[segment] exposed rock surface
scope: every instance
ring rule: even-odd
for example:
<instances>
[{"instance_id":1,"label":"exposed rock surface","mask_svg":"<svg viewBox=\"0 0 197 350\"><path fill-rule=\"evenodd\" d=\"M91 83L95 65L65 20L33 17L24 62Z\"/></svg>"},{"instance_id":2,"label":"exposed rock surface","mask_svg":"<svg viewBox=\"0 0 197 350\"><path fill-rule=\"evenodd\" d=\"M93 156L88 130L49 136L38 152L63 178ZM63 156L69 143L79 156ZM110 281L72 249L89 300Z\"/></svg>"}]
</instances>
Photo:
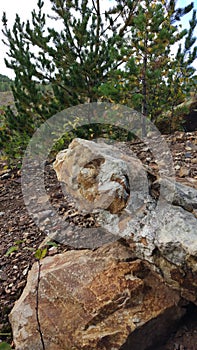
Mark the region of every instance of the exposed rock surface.
<instances>
[{"instance_id":1,"label":"exposed rock surface","mask_svg":"<svg viewBox=\"0 0 197 350\"><path fill-rule=\"evenodd\" d=\"M95 211L99 211L103 209L113 214L121 212L124 208L132 206L137 210L143 205L148 195L147 178L141 162L134 156L127 157L121 150L116 147L108 145L102 142L98 144L94 142L77 138L73 140L68 149L63 151L58 154L54 166L58 180L65 184L66 192L70 194L77 201L77 205L79 210L91 212Z\"/></svg>"},{"instance_id":2,"label":"exposed rock surface","mask_svg":"<svg viewBox=\"0 0 197 350\"><path fill-rule=\"evenodd\" d=\"M27 248L35 250L43 236L43 235L28 216L23 203L20 188L20 181L11 173L10 180L1 180L1 201L0 205L1 213L1 247L0 251L1 255L0 260L1 276L0 293L1 297L0 328L3 333L4 320L10 307L20 294L21 286L24 286L28 270L34 260L33 255ZM195 187L197 185L196 152L194 148L197 134L192 133L188 134L180 133L166 137L171 145L171 149L174 159L177 179L180 183ZM162 247L158 241L159 248L153 249L154 264L161 267L160 272L166 271L165 278L173 287L179 289L182 282L182 296L183 294L183 289L190 289L190 293L185 293L185 297L191 301L196 292L191 292L193 288L185 277L185 271L188 272L188 276L194 285L195 283L195 275L188 270L189 263L195 266L195 257L190 259L187 250L183 258L186 256L186 265L181 266L182 272L177 271L176 266L171 262L177 260L172 251L167 251ZM47 181L47 192L50 187L51 201L58 211L60 215L72 225L75 224L80 228L85 226L90 227L94 224L94 220L91 216L79 214L71 201L65 201L62 196L62 193L54 180L54 175L50 168L51 175L50 185ZM197 341L196 334L196 322L192 327L187 324L187 329L184 325L176 335L172 334L171 339L167 345L163 345L162 350L182 349L195 350ZM143 163L154 170L156 166L151 157L151 153L142 144L130 145L126 144L125 149L131 146L137 156ZM187 229L187 222L188 218L192 218L195 213L194 195L187 208L188 203L182 202L180 206L174 203L173 208L178 215L189 214L191 215L184 217L184 229ZM137 349L140 349L139 342L143 332L139 327L137 331L132 333L127 341L127 348L122 349L130 350L129 339L131 339L133 344L138 344ZM151 241L151 232L149 232L150 236L150 240L148 245L143 236L135 234L135 239L138 243L138 247L142 246L147 247ZM16 244L15 240L21 240L20 246L18 250L7 256L5 254L8 248ZM183 167L189 168L189 173L180 178L180 169ZM135 259L136 250L134 249L137 245L133 242L127 242L134 253L133 259ZM149 326L154 328L151 334L152 340L155 336L155 328L154 323L149 322ZM173 214L171 220L174 238L176 234L176 226L173 222ZM162 257L164 252L168 258L170 262ZM154 193L156 197L158 188L154 188ZM58 246L58 251L67 248ZM53 254L54 249L50 248L49 254ZM146 334L148 323L143 328ZM168 238L170 241L173 237L170 234ZM161 348L152 346L154 350ZM184 251L183 247L181 242L181 251ZM180 246L178 246L176 251L180 251ZM172 332L172 328L170 328L168 335ZM173 315L169 313L169 320ZM195 244L195 238L193 234L192 236ZM193 207L191 212L191 201ZM151 252L150 248L145 250ZM172 282L172 277L176 281ZM163 327L163 321L161 320L161 324ZM144 251L140 248L140 252Z\"/></svg>"},{"instance_id":3,"label":"exposed rock surface","mask_svg":"<svg viewBox=\"0 0 197 350\"><path fill-rule=\"evenodd\" d=\"M90 211L99 210L98 221L100 225L113 234L128 240L133 249L136 258L144 259L156 265L164 275L167 283L177 289L192 302L197 302L197 272L195 258L197 254L197 223L194 211L197 206L197 190L179 183L174 183L167 178L160 178L155 181L147 183L148 171L139 161L132 156L121 152L118 148L103 144L79 139L75 139L67 150L59 154L54 165L59 180L65 183L67 191L79 201L79 207L83 207ZM117 192L117 183L111 180L115 178L118 179L118 188L122 190ZM123 198L127 198L122 206L119 201ZM148 195L150 191L154 191L154 198ZM109 208L115 203L116 211ZM128 196L124 197L125 188ZM91 207L85 204L91 202ZM82 173L88 176L81 177ZM91 199L89 195L92 190ZM89 169L87 173L85 169Z\"/></svg>"},{"instance_id":4,"label":"exposed rock surface","mask_svg":"<svg viewBox=\"0 0 197 350\"><path fill-rule=\"evenodd\" d=\"M175 188L173 188L173 184L168 180L166 179L162 181L163 187L164 188L163 193L162 193L165 199L169 202L171 202L171 198L168 198L169 193L170 189L174 190L174 194L172 202L173 205L181 207L187 211L192 212L196 209L197 209L197 189L193 188L177 182L175 184ZM160 180L153 182L152 189L153 191L160 186L161 182Z\"/></svg>"},{"instance_id":5,"label":"exposed rock surface","mask_svg":"<svg viewBox=\"0 0 197 350\"><path fill-rule=\"evenodd\" d=\"M168 288L160 276L154 272L151 265L140 260L132 260L133 253L131 249L118 242L103 247L93 252L87 250L67 252L53 257L46 258L42 261L41 272L38 294L39 302L39 311L38 315L45 347L47 350L94 349L103 349L123 349L142 350L156 343L169 332L184 313L184 309L181 305L179 293ZM10 315L16 347L17 350L27 350L31 349L42 350L42 346L36 316L36 296L38 285L38 267L36 263L29 274L26 288L21 297L16 303ZM142 334L140 339L129 337L136 329L142 329Z\"/></svg>"},{"instance_id":6,"label":"exposed rock surface","mask_svg":"<svg viewBox=\"0 0 197 350\"><path fill-rule=\"evenodd\" d=\"M165 281L174 288L178 289L183 297L197 304L197 266L196 262L197 252L197 220L192 213L185 211L181 208L171 206L166 208L160 212L160 222L156 231L155 240L156 254L153 254L153 258L155 265L159 267L163 274Z\"/></svg>"}]
</instances>

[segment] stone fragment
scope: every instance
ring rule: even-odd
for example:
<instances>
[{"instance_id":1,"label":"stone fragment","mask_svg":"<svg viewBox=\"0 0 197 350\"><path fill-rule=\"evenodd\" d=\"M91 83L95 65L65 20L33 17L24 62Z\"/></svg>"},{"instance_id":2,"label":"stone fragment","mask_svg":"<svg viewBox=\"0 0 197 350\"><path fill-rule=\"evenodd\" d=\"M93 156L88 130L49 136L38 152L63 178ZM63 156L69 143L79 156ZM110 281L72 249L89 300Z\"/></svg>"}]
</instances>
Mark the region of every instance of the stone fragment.
<instances>
[{"instance_id":1,"label":"stone fragment","mask_svg":"<svg viewBox=\"0 0 197 350\"><path fill-rule=\"evenodd\" d=\"M190 169L184 166L182 166L179 171L179 175L180 177L184 177L189 176L190 172Z\"/></svg>"},{"instance_id":2,"label":"stone fragment","mask_svg":"<svg viewBox=\"0 0 197 350\"><path fill-rule=\"evenodd\" d=\"M7 276L5 272L1 270L0 271L0 281L6 281L7 280Z\"/></svg>"},{"instance_id":3,"label":"stone fragment","mask_svg":"<svg viewBox=\"0 0 197 350\"><path fill-rule=\"evenodd\" d=\"M1 175L1 180L6 180L10 178L11 178L12 175L11 172L7 172Z\"/></svg>"}]
</instances>

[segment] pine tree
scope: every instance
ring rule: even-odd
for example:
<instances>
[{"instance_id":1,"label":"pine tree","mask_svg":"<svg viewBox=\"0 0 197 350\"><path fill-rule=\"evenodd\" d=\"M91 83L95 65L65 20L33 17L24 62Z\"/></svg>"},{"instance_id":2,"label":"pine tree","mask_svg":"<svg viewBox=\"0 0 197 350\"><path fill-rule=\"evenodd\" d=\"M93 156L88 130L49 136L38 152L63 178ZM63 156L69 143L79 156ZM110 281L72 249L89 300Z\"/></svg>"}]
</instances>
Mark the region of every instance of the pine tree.
<instances>
[{"instance_id":1,"label":"pine tree","mask_svg":"<svg viewBox=\"0 0 197 350\"><path fill-rule=\"evenodd\" d=\"M18 14L12 31L7 27L7 20L4 14L5 34L9 48L10 60L6 59L6 66L14 70L16 76L13 91L18 111L31 117L36 114L38 118L48 118L56 112L70 106L89 101L97 101L99 96L99 87L107 78L109 72L118 68L122 63L121 48L124 44L124 33L127 28L126 21L136 9L132 2L128 6L126 1L118 1L117 6L103 13L100 0L90 2L86 0L79 1L51 0L54 21L59 21L63 28L60 32L53 28L46 29L46 17L43 11L44 1L38 0L38 11L32 11L32 22L22 23ZM124 12L125 18L125 24L117 20L127 7L128 13Z\"/></svg>"},{"instance_id":2,"label":"pine tree","mask_svg":"<svg viewBox=\"0 0 197 350\"><path fill-rule=\"evenodd\" d=\"M128 87L134 92L131 96L132 103L135 108L139 110L141 104L141 112L154 121L164 110L168 110L182 101L190 88L191 78L195 70L191 66L196 57L196 47L192 48L194 44L193 32L196 25L195 11L194 11L189 30L184 29L180 31L177 25L177 21L185 14L191 11L193 6L192 4L183 9L179 9L175 10L175 1L171 1L168 7L164 6L164 1L156 1L145 0L139 7L138 14L134 20L133 25L131 29L132 35L130 39L130 45L133 49L132 57L128 61L126 67L129 78ZM172 54L172 47L182 39L185 39L185 46L183 51L180 45L177 53L173 59Z\"/></svg>"},{"instance_id":3,"label":"pine tree","mask_svg":"<svg viewBox=\"0 0 197 350\"><path fill-rule=\"evenodd\" d=\"M47 18L43 10L44 1L38 0L37 10L33 10L31 21L23 22L17 14L12 30L8 28L8 21L4 12L3 16L4 32L5 38L4 42L8 47L8 54L9 58L5 60L7 66L15 71L15 79L12 89L18 113L16 117L10 108L6 114L6 122L10 141L15 142L12 148L16 148L20 154L20 140L25 139L22 148L39 125L54 114L68 107L87 102L97 101L100 95L99 87L107 80L109 72L117 69L123 63L121 52L124 42L124 35L129 24L129 18L135 14L137 1L130 1L122 0L107 11L102 11L101 0L92 1L84 0L50 0L54 15L50 17L54 22L54 27L47 28ZM55 29L57 20L62 27L59 31ZM124 22L119 19L124 17ZM17 140L16 133L19 136Z\"/></svg>"},{"instance_id":4,"label":"pine tree","mask_svg":"<svg viewBox=\"0 0 197 350\"><path fill-rule=\"evenodd\" d=\"M193 35L196 24L196 12L193 10L193 16L191 20L189 29L180 29L179 22L181 18L192 10L193 4L188 5L183 9L175 9L175 1L168 2L161 0L145 0L140 2L135 17L131 18L130 29L124 49L125 69L112 72L110 79L101 88L104 96L108 96L112 101L116 102L120 101L134 108L148 117L154 122L157 121L158 116L163 115L165 111L171 111L171 114L168 113L168 118L172 120L175 112L175 108L179 103L183 102L193 88L194 84L193 77L195 70L192 65L196 57L195 39ZM175 47L180 41L184 41L184 44L180 44L176 54L173 57L172 53L175 49Z\"/></svg>"},{"instance_id":5,"label":"pine tree","mask_svg":"<svg viewBox=\"0 0 197 350\"><path fill-rule=\"evenodd\" d=\"M177 121L176 114L178 118L181 111L177 110L176 106L185 101L190 96L190 92L196 89L195 75L195 69L192 65L194 61L197 57L197 46L194 46L196 39L193 35L194 34L194 30L197 24L196 11L193 11L192 19L189 22L190 26L188 30L184 30L180 33L180 37L184 37L184 42L179 44L177 52L175 56L171 61L169 65L168 73L167 78L167 94L166 104L170 113L167 118L170 118L170 130L174 124L176 125ZM192 6L190 5L183 10L179 9L177 17L178 21L181 15L183 15L191 10ZM178 120L179 123L179 117Z\"/></svg>"}]
</instances>

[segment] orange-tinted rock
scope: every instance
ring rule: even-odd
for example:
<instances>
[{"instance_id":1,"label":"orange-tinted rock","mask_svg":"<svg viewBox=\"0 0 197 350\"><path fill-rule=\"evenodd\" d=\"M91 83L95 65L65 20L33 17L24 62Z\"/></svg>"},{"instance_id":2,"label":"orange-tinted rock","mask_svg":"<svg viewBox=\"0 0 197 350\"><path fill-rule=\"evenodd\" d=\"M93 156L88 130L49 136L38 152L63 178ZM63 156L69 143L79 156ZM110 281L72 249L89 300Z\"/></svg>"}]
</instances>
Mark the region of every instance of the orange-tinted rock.
<instances>
[{"instance_id":1,"label":"orange-tinted rock","mask_svg":"<svg viewBox=\"0 0 197 350\"><path fill-rule=\"evenodd\" d=\"M147 336L141 338L141 347L131 347L132 350L143 349L153 344L155 339L150 323L153 319L155 329L160 327L156 334L160 337L166 333L181 316L185 312L178 305L180 300L179 293L172 291L152 269L151 265L140 260L132 260L132 251L124 245L118 242L103 247L93 252L87 250L71 251L52 257L48 257L41 261L41 276L38 293L39 309L38 314L46 350L62 350L81 349L85 350L96 349L100 350L117 349L125 349L133 332L139 329L147 329ZM31 349L42 350L36 315L36 292L38 284L38 264L36 263L29 274L27 284L22 295L15 305L10 315L16 349L24 350ZM164 327L160 323L160 318L162 318ZM169 320L169 314L174 316Z\"/></svg>"}]
</instances>

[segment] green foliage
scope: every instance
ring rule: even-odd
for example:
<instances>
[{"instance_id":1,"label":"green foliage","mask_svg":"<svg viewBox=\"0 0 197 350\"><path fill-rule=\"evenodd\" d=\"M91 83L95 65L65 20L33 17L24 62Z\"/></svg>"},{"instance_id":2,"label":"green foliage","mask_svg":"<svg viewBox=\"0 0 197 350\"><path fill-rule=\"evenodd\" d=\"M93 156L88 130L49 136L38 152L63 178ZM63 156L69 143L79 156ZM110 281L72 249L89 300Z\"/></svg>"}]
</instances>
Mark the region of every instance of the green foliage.
<instances>
[{"instance_id":1,"label":"green foliage","mask_svg":"<svg viewBox=\"0 0 197 350\"><path fill-rule=\"evenodd\" d=\"M15 244L9 248L6 253L5 256L9 256L10 255L14 252L18 251L22 243L25 243L25 240L17 240L13 243Z\"/></svg>"},{"instance_id":2,"label":"green foliage","mask_svg":"<svg viewBox=\"0 0 197 350\"><path fill-rule=\"evenodd\" d=\"M5 256L9 256L11 254L16 251L18 251L19 247L18 245L14 245L16 246L11 246L7 251L5 255Z\"/></svg>"},{"instance_id":3,"label":"green foliage","mask_svg":"<svg viewBox=\"0 0 197 350\"><path fill-rule=\"evenodd\" d=\"M64 28L58 32L54 27L47 29L46 16L43 10L43 2L39 0L37 10L32 10L32 21L22 22L17 14L12 30L8 29L6 14L3 15L5 42L9 47L9 53L10 59L5 60L7 67L13 69L16 77L12 89L18 113L16 116L10 109L6 116L6 125L7 135L11 131L9 138L11 149L4 148L6 153L10 155L12 149L16 151L14 156L18 156L24 148L29 138L41 123L59 111L71 106L86 102L97 101L100 96L99 86L106 80L110 71L116 70L123 61L120 51L124 46L124 35L129 25L122 26L118 19L122 12L116 4L112 12L118 14L115 19L111 11L102 12L100 2L89 2L85 0L74 2L67 2L66 8L63 2L51 1L55 19ZM134 5L128 14L123 15L127 23L130 15L136 11ZM39 54L35 53L34 47Z\"/></svg>"},{"instance_id":4,"label":"green foliage","mask_svg":"<svg viewBox=\"0 0 197 350\"><path fill-rule=\"evenodd\" d=\"M51 151L51 156L53 156L59 151L65 148L67 148L71 141L75 138L81 138L89 140L92 140L98 138L104 138L108 140L126 141L130 141L134 139L135 139L135 135L131 132L126 129L120 127L115 125L99 123L95 123L91 124L92 123L80 126L76 125L75 129L73 129L70 131L64 134L60 139L56 140L56 142Z\"/></svg>"},{"instance_id":5,"label":"green foliage","mask_svg":"<svg viewBox=\"0 0 197 350\"><path fill-rule=\"evenodd\" d=\"M99 0L95 6L95 3L89 4L86 0L82 0L78 5L73 2L69 2L65 8L63 2L52 1L52 8L56 18L64 28L60 31L50 28L46 31L46 17L43 11L43 2L38 0L38 11L32 11L32 22L22 23L18 14L12 31L7 28L6 18L4 16L4 33L10 46L10 54L13 59L10 61L6 60L6 65L14 70L16 75L13 93L16 101L20 101L17 107L20 112L25 113L28 117L32 117L32 113L37 115L37 119L43 118L46 119L58 111L70 106L85 102L88 100L95 101L99 98L98 87L106 78L109 71L114 69L122 63L122 58L119 54L119 50L123 45L123 39L120 35L121 24L108 12L102 15ZM45 85L50 83L52 94L42 90L41 86L38 82ZM39 55L35 54L31 49L32 45L39 50Z\"/></svg>"},{"instance_id":6,"label":"green foliage","mask_svg":"<svg viewBox=\"0 0 197 350\"><path fill-rule=\"evenodd\" d=\"M37 249L35 253L36 254L34 254L36 259L39 260L43 259L46 255L47 253L47 248L42 248L44 249Z\"/></svg>"},{"instance_id":7,"label":"green foliage","mask_svg":"<svg viewBox=\"0 0 197 350\"><path fill-rule=\"evenodd\" d=\"M40 248L38 248L35 253L34 255L37 260L39 261L45 258L47 254L49 247L56 247L57 249L58 245L56 242L52 241L48 241L45 246L46 247Z\"/></svg>"},{"instance_id":8,"label":"green foliage","mask_svg":"<svg viewBox=\"0 0 197 350\"><path fill-rule=\"evenodd\" d=\"M58 244L55 242L51 241L47 242L45 247L44 248L40 248L35 251L34 248L29 247L22 245L24 246L20 246L27 241L24 240L18 240L14 242L14 245L9 248L5 254L6 258L7 257L13 253L17 251L21 248L24 250L28 250L35 253L34 254L34 255L37 260L41 260L42 259L47 255L48 249L48 248L52 246L54 247L58 247Z\"/></svg>"},{"instance_id":9,"label":"green foliage","mask_svg":"<svg viewBox=\"0 0 197 350\"><path fill-rule=\"evenodd\" d=\"M108 82L103 84L100 89L104 95L114 102L118 101L134 108L155 122L157 121L158 117L166 111L171 111L169 118L172 122L177 112L175 107L186 99L194 88L195 84L193 77L195 70L192 65L197 56L197 47L194 47L195 39L193 36L196 25L196 12L193 10L193 15L191 20L189 29L182 29L177 22L183 16L192 10L193 6L192 4L183 9L175 9L175 1L171 1L166 8L166 2L162 0L158 1L151 1L147 0L139 4L137 14L133 19L131 23L131 34L128 38L124 50L132 54L125 57L126 66L126 71L120 71L116 77L113 71ZM172 46L179 43L182 38L183 41L174 57L171 54Z\"/></svg>"},{"instance_id":10,"label":"green foliage","mask_svg":"<svg viewBox=\"0 0 197 350\"><path fill-rule=\"evenodd\" d=\"M4 92L12 90L11 89L12 80L7 77L7 76L0 74L0 92Z\"/></svg>"},{"instance_id":11,"label":"green foliage","mask_svg":"<svg viewBox=\"0 0 197 350\"><path fill-rule=\"evenodd\" d=\"M11 346L7 343L5 342L1 342L0 345L0 350L11 350Z\"/></svg>"},{"instance_id":12,"label":"green foliage","mask_svg":"<svg viewBox=\"0 0 197 350\"><path fill-rule=\"evenodd\" d=\"M57 249L58 245L58 244L52 241L50 241L46 243L47 246L56 247Z\"/></svg>"},{"instance_id":13,"label":"green foliage","mask_svg":"<svg viewBox=\"0 0 197 350\"><path fill-rule=\"evenodd\" d=\"M91 2L86 0L66 1L51 0L53 15L50 19L55 21L61 29L57 30L55 24L48 28L47 17L43 9L44 1L38 0L37 9L33 10L30 21L22 22L18 14L12 29L8 29L8 21L4 12L2 20L4 27L5 44L9 47L8 57L5 61L8 68L13 69L15 74L15 82L11 86L17 110L17 115L11 108L7 109L3 117L3 126L1 126L0 143L8 157L21 157L30 137L41 124L57 112L69 107L88 102L101 101L107 101L124 104L141 112L154 122L164 110L170 110L172 120L175 113L175 106L182 102L194 86L192 78L194 71L192 65L197 56L197 48L193 46L196 40L193 36L196 25L196 14L194 10L189 29L183 29L179 26L179 22L182 17L194 9L192 4L180 9L176 9L175 1L153 0L136 1L116 0L110 9L103 11L101 0ZM78 129L77 133L83 137L91 136L91 131L85 127ZM176 54L172 57L171 49L174 44L180 44ZM72 135L77 134L74 125ZM71 134L64 137L70 139Z\"/></svg>"}]
</instances>

